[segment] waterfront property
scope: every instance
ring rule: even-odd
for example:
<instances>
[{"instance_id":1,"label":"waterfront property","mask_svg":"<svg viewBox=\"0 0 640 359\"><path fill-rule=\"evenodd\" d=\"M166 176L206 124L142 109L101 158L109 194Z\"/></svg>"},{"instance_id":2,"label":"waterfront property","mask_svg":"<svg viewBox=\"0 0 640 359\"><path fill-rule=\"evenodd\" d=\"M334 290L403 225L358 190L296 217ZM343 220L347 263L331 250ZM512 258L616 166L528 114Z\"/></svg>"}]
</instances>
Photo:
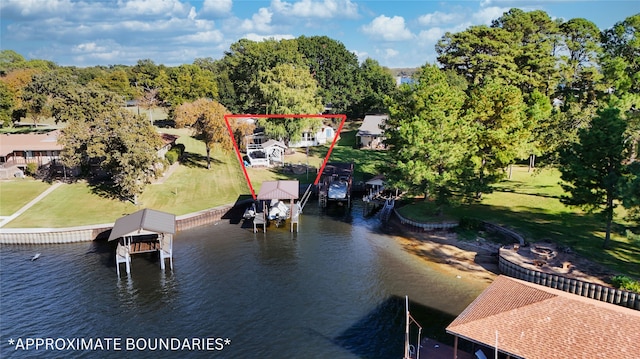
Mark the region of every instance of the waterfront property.
<instances>
[{"instance_id":1,"label":"waterfront property","mask_svg":"<svg viewBox=\"0 0 640 359\"><path fill-rule=\"evenodd\" d=\"M520 358L537 359L584 357L629 358L640 352L640 312L635 310L583 297L504 276L498 276L445 330L455 337L454 348L457 348L459 338L472 342L489 358L496 351L509 358Z\"/></svg>"},{"instance_id":2,"label":"waterfront property","mask_svg":"<svg viewBox=\"0 0 640 359\"><path fill-rule=\"evenodd\" d=\"M382 142L384 139L384 132L383 127L388 119L388 115L366 115L361 125L358 129L356 136L356 147L373 148L380 148L383 146Z\"/></svg>"},{"instance_id":3,"label":"waterfront property","mask_svg":"<svg viewBox=\"0 0 640 359\"><path fill-rule=\"evenodd\" d=\"M298 231L299 229L300 206L293 201L299 198L299 182L292 180L283 180L281 181L267 181L263 182L259 193L257 199L265 203L270 200L269 210L265 207L261 214L257 212L254 218L254 232L256 232L258 224L262 224L264 229L266 229L266 219L273 221L278 225L290 218L291 232L294 230L294 225ZM289 206L283 201L289 200Z\"/></svg>"},{"instance_id":4,"label":"waterfront property","mask_svg":"<svg viewBox=\"0 0 640 359\"><path fill-rule=\"evenodd\" d=\"M169 259L171 269L173 270L172 252L173 250L173 237L176 232L175 219L175 215L150 209L144 209L117 219L108 238L109 241L118 240L116 251L116 264L118 276L120 275L120 264L125 263L127 274L130 274L131 260L131 255L143 253L158 252L159 254L161 268L165 270L165 259Z\"/></svg>"},{"instance_id":5,"label":"waterfront property","mask_svg":"<svg viewBox=\"0 0 640 359\"><path fill-rule=\"evenodd\" d=\"M323 170L318 183L318 193L319 203L321 207L326 207L329 202L336 202L340 203L347 202L347 206L351 208L351 194L353 178L354 164L352 163L345 163L331 162L326 164Z\"/></svg>"},{"instance_id":6,"label":"waterfront property","mask_svg":"<svg viewBox=\"0 0 640 359\"><path fill-rule=\"evenodd\" d=\"M53 131L22 134L5 134L1 136L0 147L0 178L9 178L18 172L24 171L28 163L35 163L39 167L54 162L59 159L63 146L57 142L61 133L58 129Z\"/></svg>"}]
</instances>

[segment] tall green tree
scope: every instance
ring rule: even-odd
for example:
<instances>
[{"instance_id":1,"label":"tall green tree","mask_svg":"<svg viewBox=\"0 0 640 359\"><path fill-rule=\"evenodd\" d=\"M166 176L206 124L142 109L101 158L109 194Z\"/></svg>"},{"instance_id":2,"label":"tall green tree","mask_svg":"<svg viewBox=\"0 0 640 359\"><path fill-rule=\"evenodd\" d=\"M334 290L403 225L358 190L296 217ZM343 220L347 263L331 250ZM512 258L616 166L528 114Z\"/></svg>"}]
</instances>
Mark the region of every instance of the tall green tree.
<instances>
[{"instance_id":1,"label":"tall green tree","mask_svg":"<svg viewBox=\"0 0 640 359\"><path fill-rule=\"evenodd\" d=\"M628 122L627 137L632 145L629 151L629 162L636 161L640 155L640 110L640 61L640 14L636 14L616 24L610 29L604 31L602 39L603 53L600 60L605 78L605 83L608 87L609 93L605 96L610 105L620 108Z\"/></svg>"},{"instance_id":2,"label":"tall green tree","mask_svg":"<svg viewBox=\"0 0 640 359\"><path fill-rule=\"evenodd\" d=\"M438 56L437 61L442 64L444 69L452 70L465 77L470 84L475 86L490 78L501 78L505 82L511 84L519 84L523 82L523 74L519 73L514 59L518 54L514 44L517 35L503 28L481 25L470 27L464 31L457 33L446 33L436 45Z\"/></svg>"},{"instance_id":3,"label":"tall green tree","mask_svg":"<svg viewBox=\"0 0 640 359\"><path fill-rule=\"evenodd\" d=\"M590 127L579 130L579 141L570 146L561 153L561 177L564 182L561 187L570 195L561 197L562 202L568 205L579 206L588 211L601 213L604 217L606 228L604 244L606 248L610 240L611 230L616 202L621 199L621 181L625 172L624 157L626 146L625 139L626 123L622 118L618 109L608 108L599 111L592 120Z\"/></svg>"},{"instance_id":4,"label":"tall green tree","mask_svg":"<svg viewBox=\"0 0 640 359\"><path fill-rule=\"evenodd\" d=\"M260 72L260 86L261 96L266 104L268 113L279 114L320 114L324 107L318 94L317 82L305 66L296 66L289 64L279 64L272 69ZM322 123L321 118L290 118L284 117L260 120L259 125L264 127L266 136L282 139L286 141L297 141L301 139L302 130L317 129Z\"/></svg>"},{"instance_id":5,"label":"tall green tree","mask_svg":"<svg viewBox=\"0 0 640 359\"><path fill-rule=\"evenodd\" d=\"M137 197L155 174L155 166L158 161L157 152L162 143L158 134L148 120L122 108L122 98L117 94L103 89L95 83L84 86L68 86L66 92L59 93L54 113L57 120L67 123L59 140L63 147L61 158L63 163L69 167L81 166L86 169L91 161L110 174L114 184L113 189L115 194L123 199L129 199L137 204Z\"/></svg>"},{"instance_id":6,"label":"tall green tree","mask_svg":"<svg viewBox=\"0 0 640 359\"><path fill-rule=\"evenodd\" d=\"M258 42L245 39L241 39L237 42L232 44L221 61L224 68L228 70L229 81L233 84L234 102L234 107L238 112L251 113L266 113L266 106L260 89L261 73L272 69L281 64L290 64L298 66L308 66L303 56L298 50L298 40L279 40L270 39Z\"/></svg>"},{"instance_id":7,"label":"tall green tree","mask_svg":"<svg viewBox=\"0 0 640 359\"><path fill-rule=\"evenodd\" d=\"M391 72L388 68L383 67L375 60L367 58L360 66L357 76L360 96L354 98L354 102L347 112L353 117L362 117L368 112L387 113L385 98L388 96L393 96L397 89L395 81Z\"/></svg>"},{"instance_id":8,"label":"tall green tree","mask_svg":"<svg viewBox=\"0 0 640 359\"><path fill-rule=\"evenodd\" d=\"M319 93L322 99L324 105L331 104L333 112L338 113L345 113L358 97L357 92L357 80L356 75L359 69L357 56L346 48L343 43L325 36L301 36L296 39L298 44L298 50L304 57L311 73L318 83Z\"/></svg>"},{"instance_id":9,"label":"tall green tree","mask_svg":"<svg viewBox=\"0 0 640 359\"><path fill-rule=\"evenodd\" d=\"M211 164L210 151L213 146L218 145L223 149L227 150L231 150L232 144L224 119L224 115L228 113L227 109L221 104L216 101L208 99L199 99L192 102L186 102L177 107L174 113L177 128L190 127L195 135L202 139L205 145L207 161L207 169L211 169Z\"/></svg>"},{"instance_id":10,"label":"tall green tree","mask_svg":"<svg viewBox=\"0 0 640 359\"><path fill-rule=\"evenodd\" d=\"M449 84L447 75L434 65L425 65L421 69L414 85L402 85L397 93L389 100L390 118L385 127L385 143L389 150L390 160L383 170L391 186L399 188L413 194L423 194L428 199L432 199L442 208L449 203L454 195L458 194L460 169L472 145L470 123L464 118L463 107L466 95L463 91Z\"/></svg>"},{"instance_id":11,"label":"tall green tree","mask_svg":"<svg viewBox=\"0 0 640 359\"><path fill-rule=\"evenodd\" d=\"M527 121L526 108L521 92L516 86L506 84L502 81L497 79L489 79L484 85L473 88L465 106L475 126L473 141L477 147L476 151L469 154L469 164L475 167L472 172L468 172L470 165L466 169L466 192L471 192L479 199L483 193L491 191L490 185L504 176L505 169L510 165L530 147L532 124Z\"/></svg>"}]
</instances>

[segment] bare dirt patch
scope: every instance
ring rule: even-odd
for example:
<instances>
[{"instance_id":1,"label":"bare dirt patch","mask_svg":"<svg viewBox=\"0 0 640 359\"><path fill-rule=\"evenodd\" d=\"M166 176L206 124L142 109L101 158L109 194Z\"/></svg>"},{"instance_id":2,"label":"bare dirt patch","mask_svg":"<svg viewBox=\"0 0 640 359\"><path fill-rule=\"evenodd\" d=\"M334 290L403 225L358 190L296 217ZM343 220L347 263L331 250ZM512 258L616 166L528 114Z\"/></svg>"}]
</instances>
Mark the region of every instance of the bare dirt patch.
<instances>
[{"instance_id":1,"label":"bare dirt patch","mask_svg":"<svg viewBox=\"0 0 640 359\"><path fill-rule=\"evenodd\" d=\"M499 272L498 265L498 257L502 244L492 242L478 236L475 240L460 240L455 232L447 231L423 231L404 226L393 220L392 225L400 230L402 234L398 239L405 249L431 263L445 264L452 271L461 276L470 277L490 283ZM553 243L532 243L527 246L519 247L517 251L511 246L504 246L503 253L511 261L524 267L567 277L604 285L610 285L609 280L614 273L597 264L578 256L574 253L557 248Z\"/></svg>"}]
</instances>

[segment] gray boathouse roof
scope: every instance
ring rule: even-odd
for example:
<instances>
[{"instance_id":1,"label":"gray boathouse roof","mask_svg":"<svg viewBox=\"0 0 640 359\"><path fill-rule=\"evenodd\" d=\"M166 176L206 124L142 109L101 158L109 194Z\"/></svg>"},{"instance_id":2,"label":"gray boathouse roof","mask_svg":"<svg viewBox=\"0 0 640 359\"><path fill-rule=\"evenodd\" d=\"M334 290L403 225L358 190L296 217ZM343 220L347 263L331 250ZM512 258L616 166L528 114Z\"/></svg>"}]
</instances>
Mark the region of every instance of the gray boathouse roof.
<instances>
[{"instance_id":1,"label":"gray boathouse roof","mask_svg":"<svg viewBox=\"0 0 640 359\"><path fill-rule=\"evenodd\" d=\"M175 234L175 215L168 213L150 209L144 209L117 219L111 232L108 241L114 240L118 238L133 235L156 233L164 233Z\"/></svg>"}]
</instances>

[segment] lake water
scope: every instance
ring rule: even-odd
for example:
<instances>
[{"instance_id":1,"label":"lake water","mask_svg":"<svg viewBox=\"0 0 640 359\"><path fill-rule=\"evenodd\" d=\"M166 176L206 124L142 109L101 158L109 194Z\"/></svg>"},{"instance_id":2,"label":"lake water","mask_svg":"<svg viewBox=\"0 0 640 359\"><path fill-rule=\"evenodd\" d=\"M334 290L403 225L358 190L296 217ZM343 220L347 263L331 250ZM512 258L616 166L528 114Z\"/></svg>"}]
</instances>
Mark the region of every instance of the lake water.
<instances>
[{"instance_id":1,"label":"lake water","mask_svg":"<svg viewBox=\"0 0 640 359\"><path fill-rule=\"evenodd\" d=\"M445 338L443 328L475 298L486 285L458 278L404 251L388 230L383 228L377 218L365 218L359 202L350 210L331 208L321 212L311 201L302 216L299 233L290 233L287 228L268 228L267 233L255 233L246 225L225 221L179 233L174 240L174 271L161 272L158 259L144 255L133 256L131 277L116 275L112 244L104 242L41 246L0 246L0 358L46 357L85 358L147 357L160 358L204 357L209 358L402 358L404 338L404 296L410 296L412 315L425 327L426 336ZM42 253L38 261L29 261L36 252Z\"/></svg>"}]
</instances>

